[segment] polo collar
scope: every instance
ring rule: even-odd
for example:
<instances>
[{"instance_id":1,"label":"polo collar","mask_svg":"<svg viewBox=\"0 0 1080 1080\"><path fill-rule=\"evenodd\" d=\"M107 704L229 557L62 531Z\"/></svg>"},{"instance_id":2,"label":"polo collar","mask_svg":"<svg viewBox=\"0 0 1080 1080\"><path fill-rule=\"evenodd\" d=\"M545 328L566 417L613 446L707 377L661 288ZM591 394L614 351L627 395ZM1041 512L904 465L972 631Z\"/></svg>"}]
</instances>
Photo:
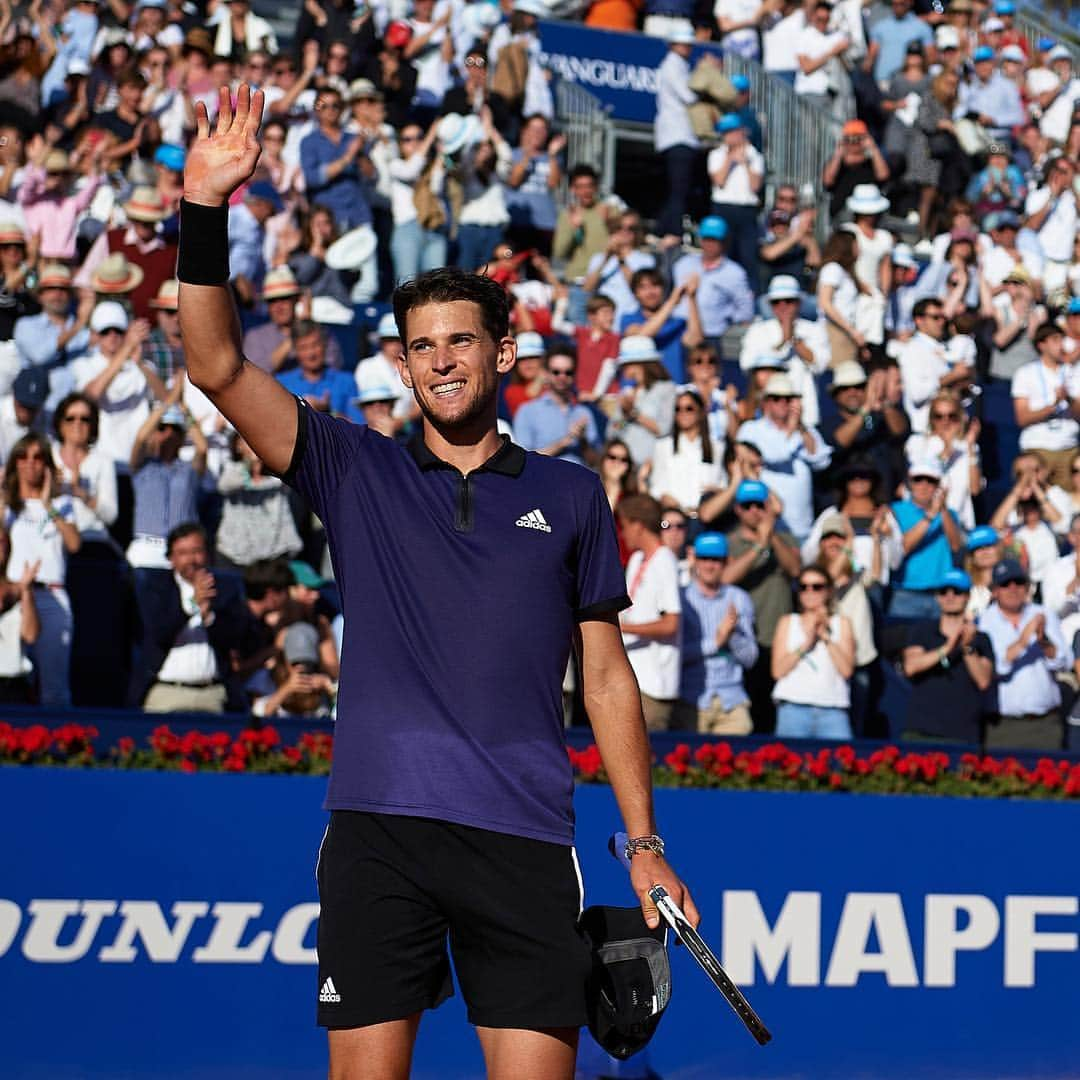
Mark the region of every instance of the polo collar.
<instances>
[{"instance_id":1,"label":"polo collar","mask_svg":"<svg viewBox=\"0 0 1080 1080\"><path fill-rule=\"evenodd\" d=\"M503 434L501 446L480 466L472 472L488 471L515 478L519 476L524 469L526 458L525 451L507 436ZM455 467L439 458L428 448L421 435L417 435L408 444L408 450L414 461L422 471L434 469L447 469L459 472Z\"/></svg>"}]
</instances>

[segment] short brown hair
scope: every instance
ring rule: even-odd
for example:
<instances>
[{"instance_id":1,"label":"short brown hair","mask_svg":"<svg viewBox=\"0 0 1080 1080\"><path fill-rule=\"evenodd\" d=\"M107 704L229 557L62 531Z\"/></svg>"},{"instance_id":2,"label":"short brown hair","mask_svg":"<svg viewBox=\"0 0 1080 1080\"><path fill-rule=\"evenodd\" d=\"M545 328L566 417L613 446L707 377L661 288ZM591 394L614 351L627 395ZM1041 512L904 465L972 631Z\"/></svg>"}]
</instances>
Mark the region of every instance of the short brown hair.
<instances>
[{"instance_id":1,"label":"short brown hair","mask_svg":"<svg viewBox=\"0 0 1080 1080\"><path fill-rule=\"evenodd\" d=\"M661 534L661 525L663 514L663 509L660 503L654 497L641 493L626 496L619 501L616 510L618 516L626 521L637 522L641 524L649 531L657 535Z\"/></svg>"}]
</instances>

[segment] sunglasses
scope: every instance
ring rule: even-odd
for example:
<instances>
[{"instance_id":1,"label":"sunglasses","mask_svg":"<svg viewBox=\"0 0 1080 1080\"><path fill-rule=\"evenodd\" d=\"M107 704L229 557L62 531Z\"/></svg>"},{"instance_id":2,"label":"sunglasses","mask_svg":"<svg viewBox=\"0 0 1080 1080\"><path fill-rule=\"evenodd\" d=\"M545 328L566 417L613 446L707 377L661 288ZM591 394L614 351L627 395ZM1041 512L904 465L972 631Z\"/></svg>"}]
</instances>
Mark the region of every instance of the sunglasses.
<instances>
[{"instance_id":1,"label":"sunglasses","mask_svg":"<svg viewBox=\"0 0 1080 1080\"><path fill-rule=\"evenodd\" d=\"M699 358L692 361L692 366L707 366L714 367L718 366L718 362L714 359L708 358Z\"/></svg>"},{"instance_id":2,"label":"sunglasses","mask_svg":"<svg viewBox=\"0 0 1080 1080\"><path fill-rule=\"evenodd\" d=\"M946 318L944 313L925 313L921 318L934 321L942 321Z\"/></svg>"},{"instance_id":3,"label":"sunglasses","mask_svg":"<svg viewBox=\"0 0 1080 1080\"><path fill-rule=\"evenodd\" d=\"M102 336L110 334L116 334L121 335L126 332L122 329L117 327L107 327L99 332Z\"/></svg>"},{"instance_id":4,"label":"sunglasses","mask_svg":"<svg viewBox=\"0 0 1080 1080\"><path fill-rule=\"evenodd\" d=\"M960 414L955 412L936 412L931 414L931 419L936 420L955 421L960 419Z\"/></svg>"},{"instance_id":5,"label":"sunglasses","mask_svg":"<svg viewBox=\"0 0 1080 1080\"><path fill-rule=\"evenodd\" d=\"M89 414L69 414L62 418L64 423L83 423L88 424L91 422L91 418Z\"/></svg>"},{"instance_id":6,"label":"sunglasses","mask_svg":"<svg viewBox=\"0 0 1080 1080\"><path fill-rule=\"evenodd\" d=\"M44 462L46 460L45 456L39 453L27 453L15 456L16 461Z\"/></svg>"},{"instance_id":7,"label":"sunglasses","mask_svg":"<svg viewBox=\"0 0 1080 1080\"><path fill-rule=\"evenodd\" d=\"M422 139L420 135L403 135L399 137L399 143L409 143L418 142Z\"/></svg>"},{"instance_id":8,"label":"sunglasses","mask_svg":"<svg viewBox=\"0 0 1080 1080\"><path fill-rule=\"evenodd\" d=\"M695 413L699 410L697 405L678 405L675 409L675 413Z\"/></svg>"},{"instance_id":9,"label":"sunglasses","mask_svg":"<svg viewBox=\"0 0 1080 1080\"><path fill-rule=\"evenodd\" d=\"M661 522L661 529L666 530L675 529L686 530L687 526L686 522L665 521L667 520Z\"/></svg>"},{"instance_id":10,"label":"sunglasses","mask_svg":"<svg viewBox=\"0 0 1080 1080\"><path fill-rule=\"evenodd\" d=\"M764 509L765 503L761 501L748 501L740 504L745 510L760 509Z\"/></svg>"},{"instance_id":11,"label":"sunglasses","mask_svg":"<svg viewBox=\"0 0 1080 1080\"><path fill-rule=\"evenodd\" d=\"M940 588L936 590L937 595L942 596L964 596L968 595L968 590L959 589L959 587L950 585Z\"/></svg>"},{"instance_id":12,"label":"sunglasses","mask_svg":"<svg viewBox=\"0 0 1080 1080\"><path fill-rule=\"evenodd\" d=\"M626 456L610 453L605 454L605 459L611 461L621 463L629 464L630 458Z\"/></svg>"},{"instance_id":13,"label":"sunglasses","mask_svg":"<svg viewBox=\"0 0 1080 1080\"><path fill-rule=\"evenodd\" d=\"M924 476L910 477L910 483L927 483L935 486L940 482L935 478Z\"/></svg>"},{"instance_id":14,"label":"sunglasses","mask_svg":"<svg viewBox=\"0 0 1080 1080\"><path fill-rule=\"evenodd\" d=\"M821 592L826 591L829 587L828 583L820 582L799 582L799 590L802 591Z\"/></svg>"},{"instance_id":15,"label":"sunglasses","mask_svg":"<svg viewBox=\"0 0 1080 1080\"><path fill-rule=\"evenodd\" d=\"M574 369L549 369L549 374L554 377L567 377L572 378L574 375Z\"/></svg>"},{"instance_id":16,"label":"sunglasses","mask_svg":"<svg viewBox=\"0 0 1080 1080\"><path fill-rule=\"evenodd\" d=\"M1028 583L1025 579L1019 579L1012 578L1000 583L999 587L1003 588L1012 587L1027 587Z\"/></svg>"}]
</instances>

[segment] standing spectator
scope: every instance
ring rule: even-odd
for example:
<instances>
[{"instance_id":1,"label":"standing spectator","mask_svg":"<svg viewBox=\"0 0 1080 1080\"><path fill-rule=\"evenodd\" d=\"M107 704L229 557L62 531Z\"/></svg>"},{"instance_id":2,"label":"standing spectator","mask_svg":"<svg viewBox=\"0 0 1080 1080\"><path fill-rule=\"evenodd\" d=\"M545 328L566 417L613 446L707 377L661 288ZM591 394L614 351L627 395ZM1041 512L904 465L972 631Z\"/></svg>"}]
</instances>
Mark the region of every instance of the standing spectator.
<instances>
[{"instance_id":1,"label":"standing spectator","mask_svg":"<svg viewBox=\"0 0 1080 1080\"><path fill-rule=\"evenodd\" d=\"M28 564L17 582L4 577L0 583L0 608L4 612L0 617L0 703L32 705L34 699L33 675L34 667L29 655L40 634L40 621L35 604L33 583L35 564ZM7 533L0 533L0 565L7 567L11 546Z\"/></svg>"},{"instance_id":2,"label":"standing spectator","mask_svg":"<svg viewBox=\"0 0 1080 1080\"><path fill-rule=\"evenodd\" d=\"M850 622L845 616L832 612L832 581L828 572L814 565L803 570L798 579L799 613L782 616L777 627L771 661L773 678L777 681L772 695L777 705L776 734L782 738L850 739L852 734L849 713L851 697L850 685L855 663L855 645Z\"/></svg>"},{"instance_id":3,"label":"standing spectator","mask_svg":"<svg viewBox=\"0 0 1080 1080\"><path fill-rule=\"evenodd\" d=\"M911 466L908 472L909 497L892 503L892 512L903 533L904 560L897 575L888 613L894 621L915 621L934 617L936 610L933 591L948 570L953 569L955 560L964 546L965 537L957 515L946 506L946 493L941 484L942 470L939 461L931 459Z\"/></svg>"},{"instance_id":4,"label":"standing spectator","mask_svg":"<svg viewBox=\"0 0 1080 1080\"><path fill-rule=\"evenodd\" d=\"M947 493L946 505L955 511L965 529L970 530L976 525L973 498L981 493L983 485L978 439L981 426L977 418L968 419L956 394L946 390L938 393L930 402L928 431L921 435L911 435L905 446L905 453L910 463L935 458L941 462L943 478Z\"/></svg>"},{"instance_id":5,"label":"standing spectator","mask_svg":"<svg viewBox=\"0 0 1080 1080\"><path fill-rule=\"evenodd\" d=\"M81 542L70 497L57 494L59 488L48 441L44 436L32 431L16 443L4 467L3 488L5 507L4 526L10 538L11 552L7 566L8 578L17 581L33 570L34 601L41 627L34 649L35 666L38 674L40 704L51 707L68 707L71 703L69 675L73 626L70 601L65 587L67 555L78 551Z\"/></svg>"},{"instance_id":6,"label":"standing spectator","mask_svg":"<svg viewBox=\"0 0 1080 1080\"><path fill-rule=\"evenodd\" d=\"M750 141L747 130L737 114L728 113L721 117L716 128L722 143L708 154L707 169L712 184L710 212L722 218L728 226L728 249L731 258L745 270L752 287L756 289L759 277L757 252L758 238L757 211L765 174L764 158Z\"/></svg>"},{"instance_id":7,"label":"standing spectator","mask_svg":"<svg viewBox=\"0 0 1080 1080\"><path fill-rule=\"evenodd\" d=\"M737 527L727 535L729 556L723 575L723 583L738 585L748 593L754 606L754 624L760 654L746 677L757 732L772 732L775 722L775 711L772 698L771 652L777 627L782 617L792 610L791 580L799 574L801 563L798 545L791 533L777 528L778 515L769 490L762 481L743 479L735 489L734 508ZM714 513L705 520L714 521L719 515Z\"/></svg>"},{"instance_id":8,"label":"standing spectator","mask_svg":"<svg viewBox=\"0 0 1080 1080\"><path fill-rule=\"evenodd\" d=\"M525 117L521 130L519 144L512 152L512 164L507 177L506 205L510 215L510 224L507 231L511 242L521 249L533 249L546 257L551 254L558 212L553 194L563 179L559 156L566 144L566 136L561 134L551 136L547 119L539 114Z\"/></svg>"},{"instance_id":9,"label":"standing spectator","mask_svg":"<svg viewBox=\"0 0 1080 1080\"><path fill-rule=\"evenodd\" d=\"M782 373L771 377L765 388L763 416L742 425L739 430L739 440L750 442L759 449L765 462L761 479L783 500L785 525L800 543L809 534L814 518L813 507L812 474L827 469L831 459L831 450L818 431L803 424L801 417L801 401L788 377Z\"/></svg>"},{"instance_id":10,"label":"standing spectator","mask_svg":"<svg viewBox=\"0 0 1080 1080\"><path fill-rule=\"evenodd\" d=\"M431 154L438 129L435 124L425 133L418 124L410 124L402 129L399 138L401 154L389 163L388 168L391 179L391 200L393 220L393 231L391 241L395 283L411 279L420 271L446 264L447 238L445 224L432 228L433 221L420 222L415 195L422 173L430 166L441 170L441 166L435 166ZM430 177L422 182L430 184Z\"/></svg>"},{"instance_id":11,"label":"standing spectator","mask_svg":"<svg viewBox=\"0 0 1080 1080\"><path fill-rule=\"evenodd\" d=\"M838 89L831 77L835 62L852 44L845 33L829 31L833 7L825 0L818 0L807 15L807 23L795 42L795 56L797 67L794 85L795 92L816 107L831 114Z\"/></svg>"},{"instance_id":12,"label":"standing spectator","mask_svg":"<svg viewBox=\"0 0 1080 1080\"><path fill-rule=\"evenodd\" d=\"M278 43L271 24L251 11L248 0L229 0L222 18L218 21L214 46L214 54L240 60L245 59L248 52L257 50L273 56L279 51Z\"/></svg>"},{"instance_id":13,"label":"standing spectator","mask_svg":"<svg viewBox=\"0 0 1080 1080\"><path fill-rule=\"evenodd\" d=\"M1054 674L1068 668L1070 657L1057 616L1029 600L1029 577L1017 560L1004 559L995 566L992 577L994 603L979 617L978 628L988 635L993 647L998 693L998 720L986 728L987 749L1004 748L1056 751L1062 748L1064 730L1061 712L1061 692Z\"/></svg>"},{"instance_id":14,"label":"standing spectator","mask_svg":"<svg viewBox=\"0 0 1080 1080\"><path fill-rule=\"evenodd\" d=\"M24 171L17 195L18 204L22 207L30 237L37 236L40 258L70 262L76 256L76 223L90 205L103 179L98 169L99 154L94 154L92 171L80 187L72 189L73 165L66 151L50 148L43 140Z\"/></svg>"},{"instance_id":15,"label":"standing spectator","mask_svg":"<svg viewBox=\"0 0 1080 1080\"><path fill-rule=\"evenodd\" d=\"M1057 561L1059 553L1057 539L1050 523L1060 520L1060 511L1050 503L1045 490L1035 480L1021 479L996 509L990 520L990 526L1004 534L1012 524L1011 536L1025 554L1025 564L1030 578L1039 586Z\"/></svg>"},{"instance_id":16,"label":"standing spectator","mask_svg":"<svg viewBox=\"0 0 1080 1080\"><path fill-rule=\"evenodd\" d=\"M615 304L608 296L595 295L588 298L585 307L586 326L572 326L572 333L579 358L579 382L582 389L581 400L593 401L603 397L609 390L613 374L609 361L614 361L619 351L620 335L614 331ZM566 332L565 324L558 326L552 325L559 332ZM604 372L609 372L606 379L601 377Z\"/></svg>"},{"instance_id":17,"label":"standing spectator","mask_svg":"<svg viewBox=\"0 0 1080 1080\"><path fill-rule=\"evenodd\" d=\"M1077 198L1074 191L1075 165L1071 159L1063 155L1051 158L1044 172L1045 184L1028 194L1024 207L1024 227L1036 234L1044 257L1043 288L1048 295L1066 284L1071 263L1078 224Z\"/></svg>"},{"instance_id":18,"label":"standing spectator","mask_svg":"<svg viewBox=\"0 0 1080 1080\"><path fill-rule=\"evenodd\" d=\"M760 240L758 256L762 284L768 286L778 277L792 277L797 281L804 279L810 270L816 270L821 264L821 250L814 235L816 215L812 209L805 210L793 216L791 211L774 207L765 218L765 231Z\"/></svg>"},{"instance_id":19,"label":"standing spectator","mask_svg":"<svg viewBox=\"0 0 1080 1080\"><path fill-rule=\"evenodd\" d=\"M903 736L905 740L959 743L981 743L986 693L994 677L994 655L990 637L978 630L966 611L972 583L965 571L953 569L945 575L936 590L939 618L918 623L909 628L907 642L903 652L903 671L912 683Z\"/></svg>"},{"instance_id":20,"label":"standing spectator","mask_svg":"<svg viewBox=\"0 0 1080 1080\"><path fill-rule=\"evenodd\" d=\"M910 44L916 43L928 48L934 44L933 32L929 24L912 12L912 0L891 0L891 13L875 23L871 32L866 64L872 66L874 78L882 89L903 65L906 51Z\"/></svg>"},{"instance_id":21,"label":"standing spectator","mask_svg":"<svg viewBox=\"0 0 1080 1080\"><path fill-rule=\"evenodd\" d=\"M933 297L926 297L914 303L913 314L916 333L901 349L898 359L904 392L904 404L913 433L921 435L927 431L931 400L942 390L966 385L974 374L972 366L967 364L950 365L945 339L945 308L941 301Z\"/></svg>"},{"instance_id":22,"label":"standing spectator","mask_svg":"<svg viewBox=\"0 0 1080 1080\"><path fill-rule=\"evenodd\" d=\"M661 353L664 365L673 379L680 384L684 379L684 349L700 345L702 338L700 315L696 298L698 279L692 276L665 296L667 288L663 275L657 269L645 268L635 272L631 280L631 287L639 308L622 316L619 328L623 335L644 335L653 339ZM685 308L685 317L674 316L674 310L681 305Z\"/></svg>"},{"instance_id":23,"label":"standing spectator","mask_svg":"<svg viewBox=\"0 0 1080 1080\"><path fill-rule=\"evenodd\" d=\"M859 280L856 273L857 247L854 236L849 232L842 230L833 233L822 252L822 265L817 284L817 302L820 313L825 319L831 365L835 368L846 361L869 360L870 353L866 337L857 324L857 305L860 294L868 293L868 287Z\"/></svg>"},{"instance_id":24,"label":"standing spectator","mask_svg":"<svg viewBox=\"0 0 1080 1080\"><path fill-rule=\"evenodd\" d=\"M1055 323L1046 322L1035 331L1033 342L1038 358L1019 369L1013 377L1011 386L1016 422L1021 429L1020 446L1023 450L1038 450L1048 468L1051 482L1066 488L1071 487L1070 467L1080 434L1080 369L1064 363L1064 333Z\"/></svg>"},{"instance_id":25,"label":"standing spectator","mask_svg":"<svg viewBox=\"0 0 1080 1080\"><path fill-rule=\"evenodd\" d=\"M266 227L268 220L283 209L283 202L270 180L258 180L248 185L245 191L244 201L231 209L229 216L229 265L232 283L241 299L248 305L252 303L263 283L267 268L265 259Z\"/></svg>"},{"instance_id":26,"label":"standing spectator","mask_svg":"<svg viewBox=\"0 0 1080 1080\"><path fill-rule=\"evenodd\" d=\"M699 228L700 254L689 253L681 257L675 265L673 275L675 288L697 277L698 285L695 295L703 333L708 343L720 354L724 334L732 325L749 323L753 317L753 291L745 270L725 255L728 226L721 217L711 215L703 219ZM676 313L682 317L687 317L688 302L685 297Z\"/></svg>"},{"instance_id":27,"label":"standing spectator","mask_svg":"<svg viewBox=\"0 0 1080 1080\"><path fill-rule=\"evenodd\" d=\"M1012 379L1021 368L1038 359L1032 338L1046 317L1045 309L1036 302L1031 278L1022 267L1016 266L1000 281L1001 289L993 298L992 305L993 320L992 351L989 373L995 379Z\"/></svg>"},{"instance_id":28,"label":"standing spectator","mask_svg":"<svg viewBox=\"0 0 1080 1080\"><path fill-rule=\"evenodd\" d=\"M692 580L682 591L683 626L682 631L680 696L675 710L674 727L678 730L718 736L747 735L753 731L749 698L744 685L744 676L757 662L758 648L754 633L754 611L752 602L746 591L722 581L729 556L727 539L720 533L702 533L695 541Z\"/></svg>"},{"instance_id":29,"label":"standing spectator","mask_svg":"<svg viewBox=\"0 0 1080 1080\"><path fill-rule=\"evenodd\" d=\"M992 603L992 574L994 566L1005 557L1006 547L995 529L988 525L978 525L968 535L966 545L967 554L964 563L964 569L971 579L971 592L965 611L973 618L977 618Z\"/></svg>"},{"instance_id":30,"label":"standing spectator","mask_svg":"<svg viewBox=\"0 0 1080 1080\"><path fill-rule=\"evenodd\" d=\"M823 168L822 185L830 194L830 212L835 219L845 212L847 201L860 185L884 185L890 178L889 167L879 147L870 134L867 125L862 120L849 120L843 126L833 154Z\"/></svg>"},{"instance_id":31,"label":"standing spectator","mask_svg":"<svg viewBox=\"0 0 1080 1080\"><path fill-rule=\"evenodd\" d=\"M345 133L340 124L343 105L342 94L330 84L319 89L315 106L318 126L304 137L300 145L300 156L309 200L331 210L340 228L345 231L372 222L372 213L364 192L364 181L375 177L374 165L360 155L366 141L359 135L352 136Z\"/></svg>"},{"instance_id":32,"label":"standing spectator","mask_svg":"<svg viewBox=\"0 0 1080 1080\"><path fill-rule=\"evenodd\" d=\"M698 98L689 87L690 69L689 59L697 40L692 29L689 24L675 27L668 35L668 52L657 71L656 114L654 129L654 147L665 163L667 196L657 216L657 231L661 236L681 239L683 232L683 216L687 211L699 155L699 141L694 132L688 109Z\"/></svg>"},{"instance_id":33,"label":"standing spectator","mask_svg":"<svg viewBox=\"0 0 1080 1080\"><path fill-rule=\"evenodd\" d=\"M615 518L621 564L625 567L631 553L627 547L622 535L622 528L618 516L617 509L623 498L637 493L638 488L635 467L628 446L618 438L612 438L607 441L603 448L597 470L607 498L609 506Z\"/></svg>"},{"instance_id":34,"label":"standing spectator","mask_svg":"<svg viewBox=\"0 0 1080 1080\"><path fill-rule=\"evenodd\" d=\"M617 510L624 540L633 553L626 567L627 592L633 604L620 614L624 644L640 688L646 727L651 731L667 730L671 724L673 709L679 693L681 600L676 556L660 539L662 510L660 504L646 494L625 496Z\"/></svg>"},{"instance_id":35,"label":"standing spectator","mask_svg":"<svg viewBox=\"0 0 1080 1080\"><path fill-rule=\"evenodd\" d=\"M574 392L576 358L569 349L554 349L546 355L547 388L540 396L520 407L514 416L514 441L527 450L535 450L547 456L557 457L582 465L594 463L599 439L594 418L587 406L576 403Z\"/></svg>"},{"instance_id":36,"label":"standing spectator","mask_svg":"<svg viewBox=\"0 0 1080 1080\"><path fill-rule=\"evenodd\" d=\"M456 214L458 250L457 264L465 269L477 269L486 262L492 249L499 243L510 221L505 188L502 178L509 171L513 152L494 125L490 108L481 112L482 137L462 153L458 169L462 190L461 210Z\"/></svg>"},{"instance_id":37,"label":"standing spectator","mask_svg":"<svg viewBox=\"0 0 1080 1080\"><path fill-rule=\"evenodd\" d=\"M678 564L680 588L685 588L690 582L690 564L691 558L687 543L689 530L689 517L680 508L664 507L661 522L661 541L675 554Z\"/></svg>"},{"instance_id":38,"label":"standing spectator","mask_svg":"<svg viewBox=\"0 0 1080 1080\"><path fill-rule=\"evenodd\" d=\"M725 484L721 448L713 445L709 432L708 416L702 397L694 387L681 386L675 401L673 434L657 441L649 474L649 491L664 507L679 507L684 513L696 515L701 501Z\"/></svg>"},{"instance_id":39,"label":"standing spectator","mask_svg":"<svg viewBox=\"0 0 1080 1080\"><path fill-rule=\"evenodd\" d=\"M179 331L178 306L179 282L173 278L163 282L155 295L149 302L149 308L153 312L156 325L150 331L142 350L143 363L151 366L163 384L169 386L176 376L184 370L183 344Z\"/></svg>"},{"instance_id":40,"label":"standing spectator","mask_svg":"<svg viewBox=\"0 0 1080 1080\"><path fill-rule=\"evenodd\" d=\"M138 596L144 634L139 695L142 708L148 712L225 712L227 700L226 681L230 671L230 652L244 651L254 634L253 618L248 611L240 578L226 573L214 574L209 569L209 546L205 532L198 524L186 523L171 530L165 547L170 568L145 575Z\"/></svg>"},{"instance_id":41,"label":"standing spectator","mask_svg":"<svg viewBox=\"0 0 1080 1080\"><path fill-rule=\"evenodd\" d=\"M617 360L620 379L620 391L610 422L611 429L630 446L633 458L639 466L651 461L656 440L669 434L673 423L676 388L661 361L661 356L652 338L631 334L622 340Z\"/></svg>"},{"instance_id":42,"label":"standing spectator","mask_svg":"<svg viewBox=\"0 0 1080 1080\"><path fill-rule=\"evenodd\" d=\"M606 208L598 204L599 179L591 164L577 164L571 170L569 176L570 204L559 211L552 248L554 258L565 262L563 274L570 284L585 278L592 257L604 251L608 240L608 216ZM577 324L583 324L585 313L583 308L579 311L571 311L570 318Z\"/></svg>"},{"instance_id":43,"label":"standing spectator","mask_svg":"<svg viewBox=\"0 0 1080 1080\"><path fill-rule=\"evenodd\" d=\"M53 418L53 428L57 441L53 447L53 462L57 474L58 493L70 497L74 520L82 541L79 558L84 559L93 551L99 558L114 558L115 548L109 539L108 528L117 517L117 494L114 462L97 448L99 412L95 402L78 392L65 396L58 405Z\"/></svg>"},{"instance_id":44,"label":"standing spectator","mask_svg":"<svg viewBox=\"0 0 1080 1080\"><path fill-rule=\"evenodd\" d=\"M268 321L254 324L244 335L243 348L245 357L263 370L271 373L292 368L296 363L293 335L293 327L303 292L289 266L280 266L268 272L264 280L261 296L265 305ZM326 340L327 364L336 370L342 367L341 349L335 337Z\"/></svg>"},{"instance_id":45,"label":"standing spectator","mask_svg":"<svg viewBox=\"0 0 1080 1080\"><path fill-rule=\"evenodd\" d=\"M634 273L639 269L655 266L655 257L641 248L643 234L640 215L633 211L627 211L609 219L610 235L606 249L591 258L582 288L586 292L595 292L610 299L615 306L616 320L634 309L635 301L630 285Z\"/></svg>"}]
</instances>

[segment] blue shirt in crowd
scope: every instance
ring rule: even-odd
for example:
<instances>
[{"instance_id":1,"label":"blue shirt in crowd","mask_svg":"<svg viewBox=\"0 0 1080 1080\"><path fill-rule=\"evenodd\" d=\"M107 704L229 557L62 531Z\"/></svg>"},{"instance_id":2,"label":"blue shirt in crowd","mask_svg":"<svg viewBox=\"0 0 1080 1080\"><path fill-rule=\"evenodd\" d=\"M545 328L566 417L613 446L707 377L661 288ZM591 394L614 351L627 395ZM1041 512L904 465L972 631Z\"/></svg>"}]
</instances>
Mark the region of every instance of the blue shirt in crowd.
<instances>
[{"instance_id":1,"label":"blue shirt in crowd","mask_svg":"<svg viewBox=\"0 0 1080 1080\"><path fill-rule=\"evenodd\" d=\"M355 159L333 179L328 176L328 166L342 157L353 141L347 134L335 143L317 127L300 142L301 165L310 202L328 207L333 213L340 233L371 222L372 214L364 193L364 188L359 169Z\"/></svg>"},{"instance_id":2,"label":"blue shirt in crowd","mask_svg":"<svg viewBox=\"0 0 1080 1080\"><path fill-rule=\"evenodd\" d=\"M941 520L941 516L937 514L933 519L922 540L905 558L893 582L896 587L910 590L927 591L936 589L946 572L954 568L953 554ZM892 503L891 509L903 533L907 533L920 521L927 516L913 501L906 499ZM963 534L963 527L954 511L947 509L947 513L951 515L958 531Z\"/></svg>"},{"instance_id":3,"label":"blue shirt in crowd","mask_svg":"<svg viewBox=\"0 0 1080 1080\"><path fill-rule=\"evenodd\" d=\"M594 417L590 410L583 405L574 403L562 404L551 393L544 393L539 397L522 405L515 415L513 423L514 441L527 450L540 450L555 443L568 435L571 425L578 421L585 421L583 441L589 448L598 445L599 437ZM554 456L583 466L585 462L579 452L581 443L576 443Z\"/></svg>"},{"instance_id":4,"label":"blue shirt in crowd","mask_svg":"<svg viewBox=\"0 0 1080 1080\"><path fill-rule=\"evenodd\" d=\"M325 366L316 380L308 379L303 370L298 367L277 375L278 381L288 390L299 397L328 400L328 411L334 415L347 417L357 422L363 423L362 414L355 402L357 395L356 383L351 375Z\"/></svg>"},{"instance_id":5,"label":"blue shirt in crowd","mask_svg":"<svg viewBox=\"0 0 1080 1080\"><path fill-rule=\"evenodd\" d=\"M653 335L658 350L662 355L664 365L674 382L681 385L685 380L684 350L681 339L687 330L687 320L673 315L667 319L657 334ZM621 334L625 335L628 327L645 323L649 317L638 307L633 311L622 315L619 321L619 329Z\"/></svg>"},{"instance_id":6,"label":"blue shirt in crowd","mask_svg":"<svg viewBox=\"0 0 1080 1080\"><path fill-rule=\"evenodd\" d=\"M907 47L911 42L918 42L925 47L934 44L933 32L925 21L909 11L903 18L897 19L892 13L876 23L870 33L870 39L880 47L874 66L874 79L880 83L888 80L902 68Z\"/></svg>"},{"instance_id":7,"label":"blue shirt in crowd","mask_svg":"<svg viewBox=\"0 0 1080 1080\"><path fill-rule=\"evenodd\" d=\"M706 595L695 581L682 590L682 669L680 699L706 710L716 698L726 711L749 701L743 682L744 673L757 661L759 649L755 638L753 602L745 591L735 586L722 586L714 596ZM732 605L736 609L738 620L723 649L718 648L716 641L718 628Z\"/></svg>"},{"instance_id":8,"label":"blue shirt in crowd","mask_svg":"<svg viewBox=\"0 0 1080 1080\"><path fill-rule=\"evenodd\" d=\"M732 324L750 322L755 314L753 293L745 270L731 259L725 258L705 270L701 254L686 254L676 263L673 276L675 286L680 285L693 275L699 275L699 285L696 297L704 335L710 338L720 338ZM676 309L676 315L686 319L686 302L684 298Z\"/></svg>"}]
</instances>

